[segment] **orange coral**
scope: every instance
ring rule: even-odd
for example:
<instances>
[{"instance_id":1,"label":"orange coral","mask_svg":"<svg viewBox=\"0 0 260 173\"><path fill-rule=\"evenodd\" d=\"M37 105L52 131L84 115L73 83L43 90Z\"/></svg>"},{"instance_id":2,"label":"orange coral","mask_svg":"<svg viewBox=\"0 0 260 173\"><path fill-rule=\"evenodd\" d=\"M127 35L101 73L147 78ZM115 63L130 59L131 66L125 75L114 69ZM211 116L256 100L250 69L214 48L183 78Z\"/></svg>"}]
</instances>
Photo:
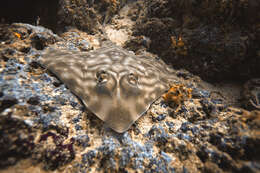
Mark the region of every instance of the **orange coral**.
<instances>
[{"instance_id":1,"label":"orange coral","mask_svg":"<svg viewBox=\"0 0 260 173\"><path fill-rule=\"evenodd\" d=\"M170 88L167 93L163 94L163 96L162 96L165 101L171 103L173 102L174 104L179 105L184 101L191 98L192 96L191 91L192 93L192 89L190 88L185 87L183 84L176 84L174 85L170 85Z\"/></svg>"},{"instance_id":2,"label":"orange coral","mask_svg":"<svg viewBox=\"0 0 260 173\"><path fill-rule=\"evenodd\" d=\"M177 40L176 37L172 36L171 37L171 44L174 49L176 49L176 53L179 55L185 55L183 56L187 55L187 48L183 41L181 37L180 36Z\"/></svg>"},{"instance_id":3,"label":"orange coral","mask_svg":"<svg viewBox=\"0 0 260 173\"><path fill-rule=\"evenodd\" d=\"M21 34L20 34L16 32L14 32L14 35L20 39L21 38Z\"/></svg>"},{"instance_id":4,"label":"orange coral","mask_svg":"<svg viewBox=\"0 0 260 173\"><path fill-rule=\"evenodd\" d=\"M109 21L119 8L120 4L120 1L116 0L104 0L104 2L105 2L107 6L107 10L104 21L102 22L107 23Z\"/></svg>"},{"instance_id":5,"label":"orange coral","mask_svg":"<svg viewBox=\"0 0 260 173\"><path fill-rule=\"evenodd\" d=\"M113 12L115 12L120 3L118 0L105 0L105 2L109 4L110 8L108 9L111 10Z\"/></svg>"}]
</instances>

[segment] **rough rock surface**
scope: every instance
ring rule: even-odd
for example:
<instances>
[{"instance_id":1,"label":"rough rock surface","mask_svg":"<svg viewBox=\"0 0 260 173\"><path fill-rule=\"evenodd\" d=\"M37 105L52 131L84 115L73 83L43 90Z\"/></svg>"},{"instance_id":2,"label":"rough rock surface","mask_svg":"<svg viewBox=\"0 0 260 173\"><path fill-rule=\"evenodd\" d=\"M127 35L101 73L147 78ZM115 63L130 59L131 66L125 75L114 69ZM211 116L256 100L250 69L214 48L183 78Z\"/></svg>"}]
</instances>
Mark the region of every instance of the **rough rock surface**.
<instances>
[{"instance_id":1,"label":"rough rock surface","mask_svg":"<svg viewBox=\"0 0 260 173\"><path fill-rule=\"evenodd\" d=\"M259 132L259 123L260 111L250 111L229 107L222 98L212 98L210 92L196 86L195 79L191 76L184 75L192 90L192 98L184 102L178 112L160 99L154 103L149 111L134 124L131 129L122 134L117 134L105 126L102 121L98 119L92 114L86 111L78 99L61 83L51 74L47 72L35 62L45 46L55 43L55 46L70 49L87 50L94 46L96 40L77 30L73 30L66 32L60 37L45 28L33 26L26 24L1 25L1 63L0 86L1 90L0 103L1 114L0 119L0 139L1 169L13 170L11 165L15 165L14 170L20 167L16 162L23 162L25 158L31 160L32 166L48 170L69 170L73 172L97 171L104 172L110 172L119 171L123 172L134 171L157 172L198 172L247 171L257 172L259 168L259 159L260 151L257 147L260 143ZM180 78L184 74L180 71Z\"/></svg>"},{"instance_id":2,"label":"rough rock surface","mask_svg":"<svg viewBox=\"0 0 260 173\"><path fill-rule=\"evenodd\" d=\"M259 49L260 31L259 27L260 13L260 1L254 0L238 0L224 1L220 0L212 1L186 0L182 1L174 0L147 0L144 5L141 5L143 10L137 18L137 23L133 34L137 36L143 35L151 39L151 45L149 51L157 54L167 62L173 64L175 68L184 68L208 81L222 81L228 79L233 79L247 80L253 77L259 77L260 73L260 54ZM136 17L135 11L132 16Z\"/></svg>"},{"instance_id":3,"label":"rough rock surface","mask_svg":"<svg viewBox=\"0 0 260 173\"><path fill-rule=\"evenodd\" d=\"M120 8L126 3L126 0L101 0L97 1L93 0L37 0L39 1L29 0L20 1L18 0L10 0L1 2L0 11L0 23L10 23L17 22L30 23L36 25L41 25L50 28L56 32L64 31L66 27L73 26L86 32L93 34L98 32L101 24L109 22L113 15L117 13Z\"/></svg>"},{"instance_id":4,"label":"rough rock surface","mask_svg":"<svg viewBox=\"0 0 260 173\"><path fill-rule=\"evenodd\" d=\"M181 102L177 105L170 105L161 98L154 103L144 116L139 119L129 130L121 134L115 133L93 114L87 111L78 98L73 95L70 90L53 75L37 63L37 58L40 57L45 48L51 45L63 49L86 51L97 48L101 46L100 35L90 35L76 29L69 29L58 36L51 31L43 27L17 23L12 25L0 24L0 172L34 172L38 171L49 172L171 172L260 172L260 112L254 105L259 105L259 84L257 79L251 80L245 84L243 92L247 103L254 103L249 110L233 107L228 98L221 93L215 92L204 86L200 78L184 70L175 71L188 88L192 89L191 98ZM140 47L144 53L146 48L155 50L152 37L150 45L147 37L132 37L133 41L126 41L125 47L130 49ZM133 20L137 19L143 3L137 2L136 6L129 16ZM180 53L186 50L183 45ZM181 41L174 46L180 47ZM232 39L239 39L235 35ZM151 24L150 27L158 27ZM162 47L162 53L166 50Z\"/></svg>"}]
</instances>

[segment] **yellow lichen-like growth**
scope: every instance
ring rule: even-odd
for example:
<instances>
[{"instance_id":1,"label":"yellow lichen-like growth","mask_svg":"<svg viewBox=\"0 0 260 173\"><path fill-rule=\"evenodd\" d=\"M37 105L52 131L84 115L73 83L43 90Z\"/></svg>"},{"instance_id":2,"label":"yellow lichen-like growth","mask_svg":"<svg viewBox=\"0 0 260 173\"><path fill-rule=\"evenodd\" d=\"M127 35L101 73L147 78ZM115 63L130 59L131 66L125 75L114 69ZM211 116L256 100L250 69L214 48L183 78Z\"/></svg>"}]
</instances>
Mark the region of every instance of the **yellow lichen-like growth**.
<instances>
[{"instance_id":1,"label":"yellow lichen-like growth","mask_svg":"<svg viewBox=\"0 0 260 173\"><path fill-rule=\"evenodd\" d=\"M15 32L14 31L14 35L20 39L21 37L21 35L19 33Z\"/></svg>"},{"instance_id":2,"label":"yellow lichen-like growth","mask_svg":"<svg viewBox=\"0 0 260 173\"><path fill-rule=\"evenodd\" d=\"M108 9L111 13L115 13L118 8L120 4L121 3L117 0L105 0L109 5L109 9Z\"/></svg>"},{"instance_id":3,"label":"yellow lichen-like growth","mask_svg":"<svg viewBox=\"0 0 260 173\"><path fill-rule=\"evenodd\" d=\"M176 50L176 54L181 55L182 55L186 56L188 52L187 53L187 48L183 41L181 37L180 37L176 39L176 38L175 36L171 36L171 46Z\"/></svg>"},{"instance_id":4,"label":"yellow lichen-like growth","mask_svg":"<svg viewBox=\"0 0 260 173\"><path fill-rule=\"evenodd\" d=\"M104 18L104 23L107 23L112 17L119 9L120 5L120 1L118 0L104 0L105 3L107 7L106 11L105 20Z\"/></svg>"},{"instance_id":5,"label":"yellow lichen-like growth","mask_svg":"<svg viewBox=\"0 0 260 173\"><path fill-rule=\"evenodd\" d=\"M169 103L174 103L174 104L179 106L184 101L190 99L192 96L192 89L190 88L185 87L183 84L176 84L174 85L170 85L170 88L167 93L163 94L163 96L162 96L165 101Z\"/></svg>"}]
</instances>

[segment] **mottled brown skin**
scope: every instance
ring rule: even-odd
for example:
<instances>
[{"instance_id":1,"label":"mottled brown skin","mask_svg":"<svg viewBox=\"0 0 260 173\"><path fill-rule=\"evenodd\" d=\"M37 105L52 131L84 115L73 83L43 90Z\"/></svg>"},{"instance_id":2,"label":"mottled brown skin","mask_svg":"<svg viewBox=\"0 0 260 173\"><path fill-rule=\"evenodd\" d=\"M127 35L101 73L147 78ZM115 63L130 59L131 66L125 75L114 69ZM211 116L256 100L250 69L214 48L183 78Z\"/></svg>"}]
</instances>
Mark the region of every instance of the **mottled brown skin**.
<instances>
[{"instance_id":1,"label":"mottled brown skin","mask_svg":"<svg viewBox=\"0 0 260 173\"><path fill-rule=\"evenodd\" d=\"M87 53L75 51L55 49L48 49L40 59L39 58L40 63L52 72L76 95L80 98L87 107L110 127L117 132L121 133L127 130L149 107L152 103L168 89L169 83L173 82L177 79L173 70L166 65L161 60L157 60L150 57L142 56L137 56L119 47L112 45L114 46L105 47Z\"/></svg>"}]
</instances>

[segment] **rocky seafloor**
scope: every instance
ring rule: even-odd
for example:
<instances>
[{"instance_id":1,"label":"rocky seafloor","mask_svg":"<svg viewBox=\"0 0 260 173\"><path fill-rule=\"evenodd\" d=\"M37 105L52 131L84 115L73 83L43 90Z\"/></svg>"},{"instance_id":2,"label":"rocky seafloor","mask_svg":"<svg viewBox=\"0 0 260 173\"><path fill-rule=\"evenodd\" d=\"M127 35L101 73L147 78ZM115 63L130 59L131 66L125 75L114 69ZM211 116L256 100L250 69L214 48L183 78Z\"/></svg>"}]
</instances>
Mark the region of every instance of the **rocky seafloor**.
<instances>
[{"instance_id":1,"label":"rocky seafloor","mask_svg":"<svg viewBox=\"0 0 260 173\"><path fill-rule=\"evenodd\" d=\"M148 172L181 172L185 173L202 172L260 172L260 72L259 25L257 21L259 17L259 1L215 1L206 5L200 1L177 1L164 0L142 1L112 1L59 0L56 8L51 9L52 15L58 13L52 18L40 10L39 15L41 19L35 22L18 20L6 16L0 25L0 172ZM161 98L151 105L150 109L125 132L121 134L113 131L102 121L84 107L80 100L60 81L54 75L38 64L37 60L49 46L70 50L87 51L100 47L104 36L104 30L108 32L108 37L117 41L121 46L138 54L144 53L161 58L173 66L180 81L192 90L190 98L180 102L177 108L167 103ZM233 104L233 92L228 93L204 81L214 81L215 76L217 82L234 79L240 85L240 91ZM125 34L129 37L116 38ZM16 23L20 21L29 23ZM180 6L184 8L175 9Z\"/></svg>"}]
</instances>

